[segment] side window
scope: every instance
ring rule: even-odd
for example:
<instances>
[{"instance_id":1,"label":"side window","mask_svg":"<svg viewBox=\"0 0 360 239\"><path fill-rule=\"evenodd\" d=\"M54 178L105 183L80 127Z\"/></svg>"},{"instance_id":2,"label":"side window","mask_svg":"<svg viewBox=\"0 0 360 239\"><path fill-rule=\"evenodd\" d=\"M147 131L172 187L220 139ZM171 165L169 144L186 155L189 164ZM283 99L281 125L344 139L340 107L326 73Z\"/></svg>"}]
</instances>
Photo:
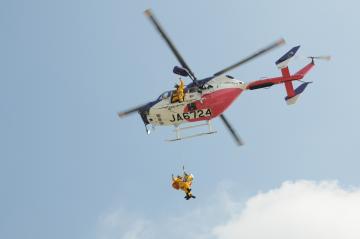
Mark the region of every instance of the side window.
<instances>
[{"instance_id":1,"label":"side window","mask_svg":"<svg viewBox=\"0 0 360 239\"><path fill-rule=\"evenodd\" d=\"M213 88L213 86L206 83L206 84L203 85L203 89L209 89Z\"/></svg>"},{"instance_id":2,"label":"side window","mask_svg":"<svg viewBox=\"0 0 360 239\"><path fill-rule=\"evenodd\" d=\"M198 88L199 87L192 87L189 89L189 93L197 92Z\"/></svg>"}]
</instances>

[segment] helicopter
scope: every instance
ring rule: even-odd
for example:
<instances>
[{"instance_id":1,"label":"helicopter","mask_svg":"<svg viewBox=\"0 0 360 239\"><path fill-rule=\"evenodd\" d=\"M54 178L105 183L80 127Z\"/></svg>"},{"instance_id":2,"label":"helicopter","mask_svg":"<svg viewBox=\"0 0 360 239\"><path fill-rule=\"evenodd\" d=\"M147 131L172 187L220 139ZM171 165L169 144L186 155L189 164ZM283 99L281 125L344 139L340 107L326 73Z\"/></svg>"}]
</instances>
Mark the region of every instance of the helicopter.
<instances>
[{"instance_id":1,"label":"helicopter","mask_svg":"<svg viewBox=\"0 0 360 239\"><path fill-rule=\"evenodd\" d=\"M177 177L174 177L174 175L172 175L172 187L177 190L181 190L185 192L185 199L188 200L192 198L197 198L192 194L191 189L192 183L194 178L193 174L185 172L184 165L183 167L183 176L178 175Z\"/></svg>"},{"instance_id":2,"label":"helicopter","mask_svg":"<svg viewBox=\"0 0 360 239\"><path fill-rule=\"evenodd\" d=\"M241 138L224 115L224 111L231 105L240 94L246 90L253 90L267 88L277 84L284 84L286 92L285 102L289 105L294 104L307 87L312 82L307 82L301 81L304 77L315 65L314 60L319 59L330 60L329 56L308 57L310 62L294 74L290 73L288 66L290 59L294 57L300 46L295 46L275 62L282 75L278 77L274 77L257 80L246 83L231 76L226 73L284 44L285 40L282 38L244 58L238 62L223 69L206 78L198 79L163 29L151 10L147 9L144 13L149 19L173 53L181 66L175 66L172 72L181 77L189 77L192 81L189 85L184 85L182 79L175 89L164 92L156 99L140 106L124 111L118 113L118 117L123 117L133 113L139 113L144 123L147 134L150 134L152 128L156 126L175 126L176 137L167 141L175 141L193 137L216 133L212 126L211 121L215 118L220 117L220 118L238 145L244 144ZM179 134L182 131L201 126L207 126L207 131L205 132L183 137ZM303 83L294 89L293 81L300 81ZM194 123L199 122L202 124L194 124L189 126L179 127L185 123Z\"/></svg>"}]
</instances>

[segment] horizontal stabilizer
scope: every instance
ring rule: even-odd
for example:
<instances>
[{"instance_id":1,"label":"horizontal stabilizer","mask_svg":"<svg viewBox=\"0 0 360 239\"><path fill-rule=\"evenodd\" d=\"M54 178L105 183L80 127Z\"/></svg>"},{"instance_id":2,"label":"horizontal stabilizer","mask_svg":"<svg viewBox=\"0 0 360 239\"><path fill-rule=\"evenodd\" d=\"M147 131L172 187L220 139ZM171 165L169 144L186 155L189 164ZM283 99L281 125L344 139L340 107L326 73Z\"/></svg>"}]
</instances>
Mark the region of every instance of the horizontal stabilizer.
<instances>
[{"instance_id":1,"label":"horizontal stabilizer","mask_svg":"<svg viewBox=\"0 0 360 239\"><path fill-rule=\"evenodd\" d=\"M301 93L305 90L308 85L309 84L313 82L305 82L299 86L294 90L295 94L295 95L291 97L287 96L286 95L285 99L288 105L290 105L296 103L297 100Z\"/></svg>"},{"instance_id":2,"label":"horizontal stabilizer","mask_svg":"<svg viewBox=\"0 0 360 239\"><path fill-rule=\"evenodd\" d=\"M298 46L294 47L290 50L278 60L276 62L277 67L280 69L284 68L288 66L288 63L290 60L296 53L300 47L301 46Z\"/></svg>"}]
</instances>

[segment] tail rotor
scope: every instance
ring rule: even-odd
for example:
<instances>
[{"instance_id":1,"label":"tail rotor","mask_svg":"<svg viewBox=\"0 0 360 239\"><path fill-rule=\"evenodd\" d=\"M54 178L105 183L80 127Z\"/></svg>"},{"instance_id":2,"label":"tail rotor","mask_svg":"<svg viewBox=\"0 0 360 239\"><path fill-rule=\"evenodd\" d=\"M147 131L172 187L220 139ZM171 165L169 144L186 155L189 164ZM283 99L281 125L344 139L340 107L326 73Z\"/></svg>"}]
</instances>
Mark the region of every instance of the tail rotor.
<instances>
[{"instance_id":1,"label":"tail rotor","mask_svg":"<svg viewBox=\"0 0 360 239\"><path fill-rule=\"evenodd\" d=\"M327 55L323 56L310 56L306 58L313 60L312 61L313 63L315 59L318 60L322 60L329 61L331 60L331 56L330 55Z\"/></svg>"}]
</instances>

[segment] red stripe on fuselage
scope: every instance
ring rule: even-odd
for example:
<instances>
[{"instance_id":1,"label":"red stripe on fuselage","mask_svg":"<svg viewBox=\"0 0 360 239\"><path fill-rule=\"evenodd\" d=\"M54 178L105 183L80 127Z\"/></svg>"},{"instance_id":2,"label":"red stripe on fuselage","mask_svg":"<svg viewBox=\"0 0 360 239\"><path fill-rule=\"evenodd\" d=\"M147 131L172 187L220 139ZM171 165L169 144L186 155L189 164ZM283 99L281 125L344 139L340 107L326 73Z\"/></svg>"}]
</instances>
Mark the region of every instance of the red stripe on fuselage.
<instances>
[{"instance_id":1,"label":"red stripe on fuselage","mask_svg":"<svg viewBox=\"0 0 360 239\"><path fill-rule=\"evenodd\" d=\"M193 122L205 120L209 120L218 116L224 112L231 104L242 92L243 90L239 88L226 88L228 89L224 89L218 90L212 93L203 95L202 99L202 103L201 101L195 101L196 108L197 110L204 109L204 110L209 109L211 110L211 116L203 117L192 119L187 120L185 121L192 122ZM191 112L188 108L187 105L184 109L184 113Z\"/></svg>"}]
</instances>

